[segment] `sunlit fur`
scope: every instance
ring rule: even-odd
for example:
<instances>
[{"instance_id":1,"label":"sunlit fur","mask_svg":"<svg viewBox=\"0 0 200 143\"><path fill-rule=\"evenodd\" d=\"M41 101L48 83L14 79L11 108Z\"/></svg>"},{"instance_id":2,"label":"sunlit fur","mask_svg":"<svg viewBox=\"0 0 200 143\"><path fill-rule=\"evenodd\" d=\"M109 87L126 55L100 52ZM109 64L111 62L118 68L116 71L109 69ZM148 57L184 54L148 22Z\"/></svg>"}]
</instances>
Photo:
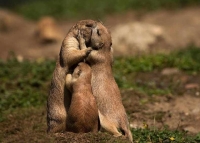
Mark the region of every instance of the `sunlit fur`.
<instances>
[{"instance_id":1,"label":"sunlit fur","mask_svg":"<svg viewBox=\"0 0 200 143\"><path fill-rule=\"evenodd\" d=\"M122 103L120 91L113 76L112 69L113 54L112 53L112 41L110 33L101 23L98 23L95 29L93 29L91 40L91 42L95 42L100 41L99 43L100 47L96 47L94 51L93 49L86 60L89 65L91 66L92 72L92 83L91 81L93 96L94 94L96 100L99 112L100 123L103 128L114 135L115 136L121 136L122 134L126 136L132 143L132 135L129 127L129 123L127 117L124 107ZM96 34L97 31L100 34ZM121 132L118 131L119 128Z\"/></svg>"},{"instance_id":2,"label":"sunlit fur","mask_svg":"<svg viewBox=\"0 0 200 143\"><path fill-rule=\"evenodd\" d=\"M79 30L81 31L85 40L86 44L90 42L91 34L92 27L95 27L96 22L92 20L82 20L84 21L80 21L70 29L67 35L63 41L60 52L52 78L50 90L47 101L47 125L48 127L47 132L62 132L66 130L66 126L67 112L68 112L71 100L71 94L67 88L66 90L65 83L65 78L68 73L72 70L73 66L84 60L83 59L90 53L91 49L89 48L80 48L79 46L79 42L77 39L78 34Z\"/></svg>"},{"instance_id":3,"label":"sunlit fur","mask_svg":"<svg viewBox=\"0 0 200 143\"><path fill-rule=\"evenodd\" d=\"M75 69L73 73L74 74L68 74L66 77L66 85L68 88L72 93L72 97L70 107L68 111L67 125L66 128L67 131L78 133L97 132L98 130L98 111L95 98L94 97L92 93L91 80L92 76L91 69L89 65L81 61Z\"/></svg>"}]
</instances>

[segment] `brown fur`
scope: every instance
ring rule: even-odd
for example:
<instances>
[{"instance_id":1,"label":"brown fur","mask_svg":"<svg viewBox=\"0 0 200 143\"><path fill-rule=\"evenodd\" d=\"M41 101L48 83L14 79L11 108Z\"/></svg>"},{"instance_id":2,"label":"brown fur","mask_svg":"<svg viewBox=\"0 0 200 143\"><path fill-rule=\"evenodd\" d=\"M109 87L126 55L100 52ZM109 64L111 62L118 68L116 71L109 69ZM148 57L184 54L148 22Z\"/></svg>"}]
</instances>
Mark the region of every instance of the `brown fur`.
<instances>
[{"instance_id":1,"label":"brown fur","mask_svg":"<svg viewBox=\"0 0 200 143\"><path fill-rule=\"evenodd\" d=\"M129 139L132 143L132 136L131 132L129 128L129 124L126 113L124 107L122 103L120 91L116 83L112 73L112 59L113 61L112 52L112 47L111 49L112 41L111 36L109 31L100 23L98 23L96 28L94 29L93 30L91 39L91 43L95 42L96 43L100 42L99 43L99 47L95 47L91 52L87 58L86 60L89 64L91 66L92 72L92 83L91 81L93 94L95 97L99 111L100 125L106 130L111 133L115 136L119 136L124 135L129 138ZM122 133L122 134L118 131L118 128Z\"/></svg>"},{"instance_id":2,"label":"brown fur","mask_svg":"<svg viewBox=\"0 0 200 143\"><path fill-rule=\"evenodd\" d=\"M95 132L99 131L98 130L98 111L95 99L92 93L91 80L92 76L91 69L88 64L82 62L78 64L78 65L75 69L73 73L74 74L67 74L66 79L66 85L72 92L72 97L70 107L68 111L67 126L67 131L78 133Z\"/></svg>"},{"instance_id":3,"label":"brown fur","mask_svg":"<svg viewBox=\"0 0 200 143\"><path fill-rule=\"evenodd\" d=\"M76 25L72 27L63 41L60 52L58 60L57 60L55 69L53 73L53 78L52 78L50 90L47 101L47 125L48 127L47 132L51 132L53 133L58 132L62 132L66 130L66 126L67 112L68 112L71 100L71 94L65 87L65 78L67 73L69 73L71 68L75 65L82 61L90 52L91 50L90 48L86 48L85 44L86 42L86 45L90 43L91 33L93 27L95 27L96 22L92 20L82 20L84 21L79 21ZM85 41L81 40L79 37L80 41L76 39L78 35L78 34L79 29L80 30L83 36ZM79 46L79 41L82 44L80 45Z\"/></svg>"}]
</instances>

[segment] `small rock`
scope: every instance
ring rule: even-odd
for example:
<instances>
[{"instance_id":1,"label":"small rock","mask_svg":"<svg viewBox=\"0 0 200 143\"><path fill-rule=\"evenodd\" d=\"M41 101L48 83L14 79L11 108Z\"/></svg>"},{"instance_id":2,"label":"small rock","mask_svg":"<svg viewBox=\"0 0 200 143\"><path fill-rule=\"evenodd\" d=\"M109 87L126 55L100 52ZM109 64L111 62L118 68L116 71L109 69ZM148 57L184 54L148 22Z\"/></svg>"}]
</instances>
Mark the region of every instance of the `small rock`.
<instances>
[{"instance_id":1,"label":"small rock","mask_svg":"<svg viewBox=\"0 0 200 143\"><path fill-rule=\"evenodd\" d=\"M136 129L138 128L142 128L143 126L141 123L137 122L132 122L131 124L130 122L130 127Z\"/></svg>"},{"instance_id":2,"label":"small rock","mask_svg":"<svg viewBox=\"0 0 200 143\"><path fill-rule=\"evenodd\" d=\"M198 108L193 109L192 112L192 113L197 115L198 114L200 113L200 108L196 107Z\"/></svg>"},{"instance_id":3,"label":"small rock","mask_svg":"<svg viewBox=\"0 0 200 143\"><path fill-rule=\"evenodd\" d=\"M137 124L133 123L130 123L130 127L136 129L138 127Z\"/></svg>"},{"instance_id":4,"label":"small rock","mask_svg":"<svg viewBox=\"0 0 200 143\"><path fill-rule=\"evenodd\" d=\"M134 22L135 23L130 23L116 26L112 31L113 44L114 52L116 52L122 55L130 55L135 54L138 52L145 52L149 50L150 50L150 46L155 44L155 43L159 41L159 38L163 37L163 29L160 27L159 26L146 23Z\"/></svg>"},{"instance_id":5,"label":"small rock","mask_svg":"<svg viewBox=\"0 0 200 143\"><path fill-rule=\"evenodd\" d=\"M184 128L184 130L192 133L198 133L199 131L193 127L192 126L188 126Z\"/></svg>"},{"instance_id":6,"label":"small rock","mask_svg":"<svg viewBox=\"0 0 200 143\"><path fill-rule=\"evenodd\" d=\"M180 72L178 68L166 68L162 70L161 74L164 75L168 75L166 76L177 74Z\"/></svg>"},{"instance_id":7,"label":"small rock","mask_svg":"<svg viewBox=\"0 0 200 143\"><path fill-rule=\"evenodd\" d=\"M184 113L186 114L184 115L189 116L189 113L187 112Z\"/></svg>"},{"instance_id":8,"label":"small rock","mask_svg":"<svg viewBox=\"0 0 200 143\"><path fill-rule=\"evenodd\" d=\"M187 89L199 89L199 84L195 83L188 83L190 84L186 84L185 87Z\"/></svg>"},{"instance_id":9,"label":"small rock","mask_svg":"<svg viewBox=\"0 0 200 143\"><path fill-rule=\"evenodd\" d=\"M19 55L16 57L18 62L23 62L24 59L23 56Z\"/></svg>"}]
</instances>

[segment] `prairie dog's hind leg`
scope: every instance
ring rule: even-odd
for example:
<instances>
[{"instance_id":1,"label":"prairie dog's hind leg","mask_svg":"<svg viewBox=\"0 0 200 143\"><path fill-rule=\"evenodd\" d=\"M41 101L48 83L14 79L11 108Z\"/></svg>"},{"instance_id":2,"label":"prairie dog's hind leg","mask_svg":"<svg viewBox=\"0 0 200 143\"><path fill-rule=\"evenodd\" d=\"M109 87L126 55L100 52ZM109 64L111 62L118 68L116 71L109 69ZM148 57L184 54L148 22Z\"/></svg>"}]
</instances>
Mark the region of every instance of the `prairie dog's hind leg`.
<instances>
[{"instance_id":1,"label":"prairie dog's hind leg","mask_svg":"<svg viewBox=\"0 0 200 143\"><path fill-rule=\"evenodd\" d=\"M58 113L56 113L51 116L53 117L48 117L48 127L47 132L50 133L54 133L61 132L65 131L66 121L66 116L62 114Z\"/></svg>"}]
</instances>

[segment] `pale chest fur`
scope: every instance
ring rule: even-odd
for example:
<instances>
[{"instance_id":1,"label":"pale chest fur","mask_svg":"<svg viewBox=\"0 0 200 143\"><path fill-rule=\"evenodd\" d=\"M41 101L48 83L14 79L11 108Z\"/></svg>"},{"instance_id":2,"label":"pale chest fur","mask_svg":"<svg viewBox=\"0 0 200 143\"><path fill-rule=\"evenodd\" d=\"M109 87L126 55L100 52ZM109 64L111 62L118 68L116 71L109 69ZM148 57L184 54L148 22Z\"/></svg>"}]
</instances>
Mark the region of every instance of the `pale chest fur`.
<instances>
[{"instance_id":1,"label":"pale chest fur","mask_svg":"<svg viewBox=\"0 0 200 143\"><path fill-rule=\"evenodd\" d=\"M77 39L73 37L68 37L67 40L64 41L64 43L65 47L70 48L74 48L79 49L79 43Z\"/></svg>"}]
</instances>

